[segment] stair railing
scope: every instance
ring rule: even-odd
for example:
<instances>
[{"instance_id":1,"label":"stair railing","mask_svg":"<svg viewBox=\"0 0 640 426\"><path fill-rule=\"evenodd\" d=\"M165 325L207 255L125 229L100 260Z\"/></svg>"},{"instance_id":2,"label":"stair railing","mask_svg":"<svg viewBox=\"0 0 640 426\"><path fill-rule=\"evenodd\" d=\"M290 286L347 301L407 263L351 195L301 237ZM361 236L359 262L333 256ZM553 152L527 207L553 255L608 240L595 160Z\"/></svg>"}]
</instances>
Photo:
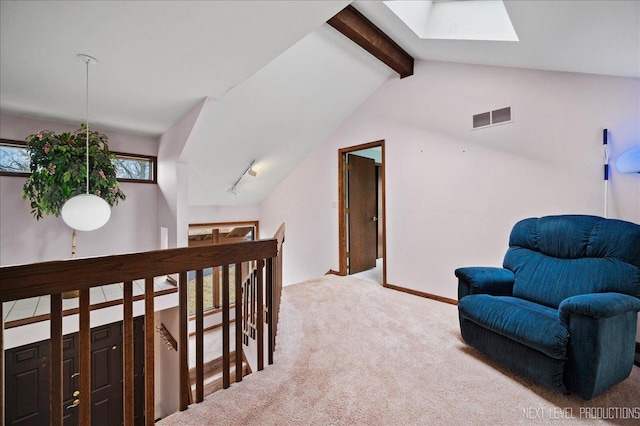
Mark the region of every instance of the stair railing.
<instances>
[{"instance_id":1,"label":"stair railing","mask_svg":"<svg viewBox=\"0 0 640 426\"><path fill-rule=\"evenodd\" d=\"M14 266L0 267L0 318L2 325L0 332L0 378L4 384L4 353L2 302L50 295L50 424L62 425L64 412L63 401L63 360L62 293L79 290L79 353L83 354L80 359L78 380L79 402L79 424L91 424L91 356L90 325L90 288L115 283L123 283L123 417L125 425L134 425L134 377L133 280L143 279L145 283L144 307L145 311L144 339L145 387L145 425L154 425L154 278L178 273L179 323L178 347L180 367L179 409L186 410L190 400L188 353L188 334L187 273L196 270L196 402L202 402L203 382L203 270L213 267L223 267L223 337L226 341L223 357L223 380L227 388L230 383L229 370L229 265L236 265L236 283L240 284L242 262L256 261L260 272L266 267L266 274L259 273L256 289L256 303L258 307L258 337L266 322L268 337L268 363L272 364L281 287L282 247L284 240L284 225L274 239L206 246L170 249L130 254L47 262ZM241 380L242 364L242 329L237 326L235 361L240 376L235 381ZM0 414L4 420L5 387L0 385ZM237 324L242 324L242 305L236 302L235 311ZM264 351L258 347L259 371L263 368ZM235 285L236 301L242 300L241 285ZM262 307L267 306L266 317Z\"/></svg>"}]
</instances>

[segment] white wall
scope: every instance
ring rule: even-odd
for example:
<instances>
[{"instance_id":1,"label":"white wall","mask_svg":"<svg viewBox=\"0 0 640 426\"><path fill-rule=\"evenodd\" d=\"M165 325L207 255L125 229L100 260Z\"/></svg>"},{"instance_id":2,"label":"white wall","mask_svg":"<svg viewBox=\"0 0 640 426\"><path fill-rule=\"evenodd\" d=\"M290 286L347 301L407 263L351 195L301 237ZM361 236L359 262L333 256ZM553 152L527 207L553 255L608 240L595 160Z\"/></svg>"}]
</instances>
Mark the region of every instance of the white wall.
<instances>
[{"instance_id":1,"label":"white wall","mask_svg":"<svg viewBox=\"0 0 640 426\"><path fill-rule=\"evenodd\" d=\"M20 264L68 258L71 254L71 229L65 225L60 217L46 216L38 222L32 217L28 200L22 200L22 188L27 178L22 177L0 176L0 265ZM127 198L112 209L112 214L109 221L104 227L92 232L78 232L77 241L77 257L116 254L157 249L159 242L156 211L157 201L157 185L149 184L121 183L121 186ZM29 135L43 129L47 129L55 132L74 131L79 127L7 115L0 115L0 138L15 140L24 140ZM109 137L110 150L157 156L158 142L156 138L110 131L103 131Z\"/></svg>"},{"instance_id":2,"label":"white wall","mask_svg":"<svg viewBox=\"0 0 640 426\"><path fill-rule=\"evenodd\" d=\"M260 219L263 235L270 235L283 220L287 227L284 273L285 285L322 275L329 269L338 269L337 174L337 149L385 139L387 202L387 277L390 284L456 299L457 285L453 272L456 267L476 265L501 265L511 228L516 221L525 217L568 213L603 215L602 146L602 128L609 128L612 165L619 154L640 141L640 80L636 79L425 61L417 61L414 76L402 80L390 79L324 142L307 157L262 203ZM640 180L637 175L620 175L614 170L611 177L609 216L640 223ZM471 131L472 115L507 106L512 106L513 123Z\"/></svg>"},{"instance_id":3,"label":"white wall","mask_svg":"<svg viewBox=\"0 0 640 426\"><path fill-rule=\"evenodd\" d=\"M259 214L259 209L257 205L217 205L213 206L189 206L189 224L202 223L232 222L243 221L253 221L258 220Z\"/></svg>"},{"instance_id":4,"label":"white wall","mask_svg":"<svg viewBox=\"0 0 640 426\"><path fill-rule=\"evenodd\" d=\"M156 337L154 341L155 381L155 418L163 418L179 410L179 391L180 387L179 382L180 371L179 352L173 350L169 350L163 341L156 332ZM179 319L178 308L176 307L156 312L155 317L155 327L160 327L163 323L166 328L177 341L179 334Z\"/></svg>"}]
</instances>

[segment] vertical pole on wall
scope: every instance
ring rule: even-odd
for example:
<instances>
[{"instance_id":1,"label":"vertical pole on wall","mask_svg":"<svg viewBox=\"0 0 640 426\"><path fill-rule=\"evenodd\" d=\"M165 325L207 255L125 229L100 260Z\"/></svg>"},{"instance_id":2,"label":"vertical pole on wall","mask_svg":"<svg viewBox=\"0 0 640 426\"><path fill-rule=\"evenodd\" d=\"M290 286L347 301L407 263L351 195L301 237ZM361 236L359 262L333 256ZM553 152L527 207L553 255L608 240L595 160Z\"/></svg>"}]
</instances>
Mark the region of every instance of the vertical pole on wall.
<instances>
[{"instance_id":1,"label":"vertical pole on wall","mask_svg":"<svg viewBox=\"0 0 640 426\"><path fill-rule=\"evenodd\" d=\"M607 128L603 129L603 139L604 161L604 217L607 218L608 216L608 191L609 169L608 142L608 131Z\"/></svg>"}]
</instances>

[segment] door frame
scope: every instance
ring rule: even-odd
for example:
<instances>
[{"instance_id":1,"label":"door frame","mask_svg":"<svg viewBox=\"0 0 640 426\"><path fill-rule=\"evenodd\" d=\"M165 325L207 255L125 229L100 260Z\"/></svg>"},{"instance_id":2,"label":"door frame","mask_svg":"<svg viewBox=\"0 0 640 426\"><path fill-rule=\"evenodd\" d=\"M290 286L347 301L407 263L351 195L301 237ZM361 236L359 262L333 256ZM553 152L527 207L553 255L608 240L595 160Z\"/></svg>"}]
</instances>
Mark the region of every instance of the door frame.
<instances>
[{"instance_id":1,"label":"door frame","mask_svg":"<svg viewBox=\"0 0 640 426\"><path fill-rule=\"evenodd\" d=\"M343 276L347 276L347 237L346 214L346 198L345 171L346 155L353 152L371 148L380 147L382 162L381 166L382 196L382 247L383 269L383 286L387 286L387 257L386 242L387 238L386 223L386 172L385 149L385 140L381 140L372 142L344 148L338 149L338 212L339 242L339 274Z\"/></svg>"}]
</instances>

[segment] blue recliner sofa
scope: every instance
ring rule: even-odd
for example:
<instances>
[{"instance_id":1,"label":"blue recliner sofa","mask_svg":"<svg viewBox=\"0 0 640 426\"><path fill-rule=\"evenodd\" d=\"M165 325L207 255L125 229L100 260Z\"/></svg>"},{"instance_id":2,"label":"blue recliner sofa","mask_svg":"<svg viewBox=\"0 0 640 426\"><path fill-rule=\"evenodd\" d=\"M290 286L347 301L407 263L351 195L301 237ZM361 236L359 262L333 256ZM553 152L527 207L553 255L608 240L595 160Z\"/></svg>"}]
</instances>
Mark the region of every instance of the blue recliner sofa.
<instances>
[{"instance_id":1,"label":"blue recliner sofa","mask_svg":"<svg viewBox=\"0 0 640 426\"><path fill-rule=\"evenodd\" d=\"M564 215L524 219L513 227L502 268L470 267L457 269L454 274L459 278L458 299L460 328L464 341L516 373L547 387L563 392L570 392L586 399L590 399L627 378L633 367L638 312L640 307L640 225L624 221L583 215Z\"/></svg>"}]
</instances>

